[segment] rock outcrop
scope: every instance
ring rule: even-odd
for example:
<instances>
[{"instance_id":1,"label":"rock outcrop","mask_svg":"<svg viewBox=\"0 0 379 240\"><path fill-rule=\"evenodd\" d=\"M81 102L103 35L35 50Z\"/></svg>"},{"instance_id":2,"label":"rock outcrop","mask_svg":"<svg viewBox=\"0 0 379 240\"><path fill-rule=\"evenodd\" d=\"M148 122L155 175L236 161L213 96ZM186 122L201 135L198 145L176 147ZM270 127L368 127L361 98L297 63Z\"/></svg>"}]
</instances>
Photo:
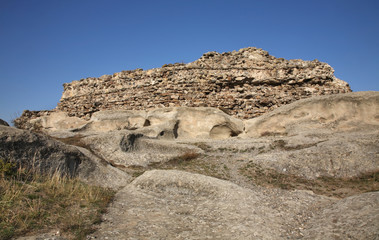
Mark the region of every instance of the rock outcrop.
<instances>
[{"instance_id":1,"label":"rock outcrop","mask_svg":"<svg viewBox=\"0 0 379 240\"><path fill-rule=\"evenodd\" d=\"M82 162L86 164L86 159L78 150L71 146L67 146L48 137L27 131L4 126L0 126L0 157L3 159L7 159L15 161L21 165L30 168L34 168L41 172L52 173L56 171L72 176L76 175L79 166Z\"/></svg>"},{"instance_id":2,"label":"rock outcrop","mask_svg":"<svg viewBox=\"0 0 379 240\"><path fill-rule=\"evenodd\" d=\"M68 115L83 118L87 120L96 112L102 110L144 110L165 107L210 107L219 108L231 115L241 119L248 119L259 116L276 108L303 98L320 95L325 95L351 92L350 87L347 83L335 77L333 68L327 64L318 61L288 60L271 56L264 50L250 47L237 51L221 53L211 52L205 54L199 59L189 64L169 64L159 68L144 71L140 69L129 71L124 71L110 75L105 75L98 78L88 78L64 84L64 92L56 110L68 113ZM17 127L24 128L25 120L49 114L51 111L26 111L23 116L15 121Z\"/></svg>"},{"instance_id":3,"label":"rock outcrop","mask_svg":"<svg viewBox=\"0 0 379 240\"><path fill-rule=\"evenodd\" d=\"M9 124L5 121L1 119L0 120L0 125L7 126L9 126Z\"/></svg>"},{"instance_id":4,"label":"rock outcrop","mask_svg":"<svg viewBox=\"0 0 379 240\"><path fill-rule=\"evenodd\" d=\"M157 163L166 162L187 152L196 153L201 153L202 151L194 146L182 144L176 144L172 141L168 141L160 139L152 139L140 134L131 133L130 131L123 130L121 131L116 131L105 133L92 133L88 135L83 135L81 141L87 145L93 152L113 165L121 168L136 167L147 167L152 164Z\"/></svg>"},{"instance_id":5,"label":"rock outcrop","mask_svg":"<svg viewBox=\"0 0 379 240\"><path fill-rule=\"evenodd\" d=\"M140 166L145 167L158 162L167 162L172 158L186 152L202 153L202 149L196 148L183 144L178 144L174 141L207 141L231 138L226 143L233 146L237 144L238 151L243 152L249 149L257 149L243 158L265 168L273 169L284 174L291 174L308 179L315 179L319 177L354 177L373 172L378 171L379 161L378 154L379 140L379 92L359 92L325 96L318 96L298 101L279 108L268 114L249 120L242 121L214 108L190 108L186 107L168 108L160 108L150 111L112 110L95 112L89 121L74 117L69 117L65 112L57 112L41 117L30 120L27 125L58 138L77 137L96 154L111 163L122 167ZM262 144L262 137L266 143ZM241 140L245 138L250 140Z\"/></svg>"},{"instance_id":6,"label":"rock outcrop","mask_svg":"<svg viewBox=\"0 0 379 240\"><path fill-rule=\"evenodd\" d=\"M260 154L254 158L254 163L267 167L273 168L278 171L313 179L321 176L338 177L353 177L369 172L379 171L379 159L378 155L379 143L379 92L359 92L352 93L317 97L306 99L284 106L257 118L245 121L245 137L251 138L268 137L272 136L277 140L272 144L277 150Z\"/></svg>"},{"instance_id":7,"label":"rock outcrop","mask_svg":"<svg viewBox=\"0 0 379 240\"><path fill-rule=\"evenodd\" d=\"M378 205L379 193L370 193L341 200L320 196L304 191L284 191L269 189L264 191L256 186L248 189L226 181L197 174L171 170L154 170L146 172L118 193L114 202L105 216L99 230L90 236L90 239L187 239L320 239L325 235L329 239L375 239L378 235Z\"/></svg>"},{"instance_id":8,"label":"rock outcrop","mask_svg":"<svg viewBox=\"0 0 379 240\"><path fill-rule=\"evenodd\" d=\"M201 138L223 139L238 135L242 133L244 128L243 121L230 116L218 109L202 107L198 108L178 107L172 108L160 108L149 111L139 111L123 110L119 111L113 110L101 111L94 113L89 122L76 117L69 117L65 112L56 112L40 117L32 119L24 124L31 130L36 130L50 134L57 135L57 133L66 132L82 133L91 132L105 132L121 130L127 130L154 138L166 139L187 138Z\"/></svg>"},{"instance_id":9,"label":"rock outcrop","mask_svg":"<svg viewBox=\"0 0 379 240\"><path fill-rule=\"evenodd\" d=\"M263 116L248 120L241 120L229 115L218 109L206 107L193 108L185 107L159 108L148 111L140 110L135 111L129 110L108 110L95 112L89 121L76 117L69 117L66 112L43 113L39 118L35 116L25 120L23 126L30 130L36 130L52 134L63 132L77 133L94 132L105 132L119 130L128 130L135 133L139 133L154 138L177 139L175 138L224 139L235 136L248 137L254 137L280 135L292 135L315 130L326 133L350 131L371 128L375 130L379 124L379 92L358 92L325 96L318 96L298 101L279 108Z\"/></svg>"},{"instance_id":10,"label":"rock outcrop","mask_svg":"<svg viewBox=\"0 0 379 240\"><path fill-rule=\"evenodd\" d=\"M96 78L87 78L64 85L64 92L57 109L50 111L26 111L15 122L16 126L45 134L51 137L0 125L0 158L12 158L26 164L33 164L45 171L58 169L91 183L117 188L124 186L117 194L97 230L88 239L345 239L379 239L379 207L379 92L365 92L351 93L348 84L334 77L332 68L327 64L314 61L276 59L261 49L248 48L232 53L207 53L194 63L166 65L159 69L126 71Z\"/></svg>"},{"instance_id":11,"label":"rock outcrop","mask_svg":"<svg viewBox=\"0 0 379 240\"><path fill-rule=\"evenodd\" d=\"M339 201L324 208L315 216L309 221L303 231L304 239L377 239L379 236L378 228L379 230L379 192L372 192L350 197Z\"/></svg>"},{"instance_id":12,"label":"rock outcrop","mask_svg":"<svg viewBox=\"0 0 379 240\"><path fill-rule=\"evenodd\" d=\"M117 169L113 168L108 164L92 154L88 150L68 145L44 135L33 133L29 131L17 129L12 127L0 126L0 158L5 160L14 162L23 167L35 170L35 171L50 174L56 173L73 177L78 177L86 182L98 185L115 188L126 185L130 179L128 175Z\"/></svg>"},{"instance_id":13,"label":"rock outcrop","mask_svg":"<svg viewBox=\"0 0 379 240\"><path fill-rule=\"evenodd\" d=\"M245 131L248 137L257 137L271 135L289 135L305 133L309 130L327 133L369 129L377 130L379 126L379 92L355 92L357 93L342 94L316 97L308 99L301 100L282 107L260 117L245 121Z\"/></svg>"}]
</instances>

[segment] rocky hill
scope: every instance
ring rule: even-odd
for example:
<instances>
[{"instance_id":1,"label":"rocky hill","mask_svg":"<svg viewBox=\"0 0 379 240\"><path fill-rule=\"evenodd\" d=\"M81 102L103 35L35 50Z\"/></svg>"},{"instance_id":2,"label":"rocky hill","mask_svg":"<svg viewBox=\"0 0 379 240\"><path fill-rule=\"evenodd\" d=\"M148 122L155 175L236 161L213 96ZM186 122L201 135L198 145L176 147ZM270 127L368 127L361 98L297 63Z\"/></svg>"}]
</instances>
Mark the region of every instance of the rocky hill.
<instances>
[{"instance_id":1,"label":"rocky hill","mask_svg":"<svg viewBox=\"0 0 379 240\"><path fill-rule=\"evenodd\" d=\"M350 92L351 90L347 83L335 77L333 68L327 64L317 61L287 60L270 56L268 52L261 49L250 47L231 52L220 53L214 52L205 53L199 60L186 64L177 63L165 65L161 68L146 70L139 69L119 72L112 75L105 75L98 78L88 78L64 84L64 92L56 110L66 112L71 116L89 119L93 113L102 110L143 110L164 107L176 107L180 106L195 107L213 107L221 109L229 114L241 119L247 119L259 116L280 106L301 99L313 96L334 94ZM50 113L49 112L27 112L25 117L28 118Z\"/></svg>"},{"instance_id":2,"label":"rocky hill","mask_svg":"<svg viewBox=\"0 0 379 240\"><path fill-rule=\"evenodd\" d=\"M96 229L86 239L373 239L379 238L379 92L351 92L348 84L335 78L329 65L315 61L277 59L260 49L249 48L231 53L208 53L193 63L167 65L159 69L127 71L97 78L89 78L67 84L58 108L50 111L24 112L15 125L28 130L14 129L8 126L0 126L0 158L12 157L24 163L31 159L45 171L58 168L89 183L114 188L118 193ZM64 236L46 236L55 239L65 239ZM41 235L26 239L40 239Z\"/></svg>"},{"instance_id":3,"label":"rocky hill","mask_svg":"<svg viewBox=\"0 0 379 240\"><path fill-rule=\"evenodd\" d=\"M359 92L307 98L278 108L255 119L243 120L230 116L216 108L190 108L186 107L166 108L144 111L122 110L107 110L94 113L90 120L69 116L63 111L29 120L29 126L55 138L49 139L25 130L14 130L6 125L0 128L0 156L22 156L16 158L26 162L28 157L43 163L53 163L52 156L58 156L57 164L66 164L64 156L72 160L72 155L80 156L73 173L89 183L120 189L95 233L90 234L89 239L295 239L379 239L379 178L379 92Z\"/></svg>"}]
</instances>

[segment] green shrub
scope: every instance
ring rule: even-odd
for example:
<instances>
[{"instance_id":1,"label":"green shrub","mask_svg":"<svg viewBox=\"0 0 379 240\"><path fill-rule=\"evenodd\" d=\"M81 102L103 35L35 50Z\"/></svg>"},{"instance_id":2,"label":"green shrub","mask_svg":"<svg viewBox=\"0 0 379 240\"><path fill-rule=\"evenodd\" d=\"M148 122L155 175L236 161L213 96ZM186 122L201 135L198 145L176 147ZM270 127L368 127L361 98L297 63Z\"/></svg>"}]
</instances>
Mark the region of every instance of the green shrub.
<instances>
[{"instance_id":1,"label":"green shrub","mask_svg":"<svg viewBox=\"0 0 379 240\"><path fill-rule=\"evenodd\" d=\"M16 175L17 171L17 168L16 163L11 162L0 159L0 177L2 178Z\"/></svg>"}]
</instances>

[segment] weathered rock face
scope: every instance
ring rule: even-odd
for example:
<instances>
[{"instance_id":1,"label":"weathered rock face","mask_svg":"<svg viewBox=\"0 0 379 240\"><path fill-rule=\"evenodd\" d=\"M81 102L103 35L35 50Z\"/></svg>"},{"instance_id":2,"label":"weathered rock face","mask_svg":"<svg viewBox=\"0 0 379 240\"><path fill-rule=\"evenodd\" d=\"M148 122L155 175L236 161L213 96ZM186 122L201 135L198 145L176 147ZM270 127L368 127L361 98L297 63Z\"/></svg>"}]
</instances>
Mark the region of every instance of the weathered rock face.
<instances>
[{"instance_id":1,"label":"weathered rock face","mask_svg":"<svg viewBox=\"0 0 379 240\"><path fill-rule=\"evenodd\" d=\"M73 147L65 145L59 142L53 140L46 136L33 133L27 131L4 126L0 126L0 157L4 159L8 159L16 161L22 165L27 167L36 168L38 171L51 173L56 171L74 176L75 175L80 164L85 161L85 157L77 150Z\"/></svg>"},{"instance_id":2,"label":"weathered rock face","mask_svg":"<svg viewBox=\"0 0 379 240\"><path fill-rule=\"evenodd\" d=\"M173 108L160 108L149 111L101 111L94 114L85 130L100 131L104 131L124 129L134 130L147 136L157 138L167 138L171 139L178 138L201 138L224 139L232 136L236 136L243 132L243 122L226 114L220 110L213 108L200 107L198 108L177 107Z\"/></svg>"},{"instance_id":3,"label":"weathered rock face","mask_svg":"<svg viewBox=\"0 0 379 240\"><path fill-rule=\"evenodd\" d=\"M92 154L88 150L64 144L44 135L33 133L29 131L17 129L12 127L0 126L0 158L17 163L24 167L33 169L37 171L50 174L57 173L74 177L78 177L86 182L98 185L114 188L126 185L129 180L129 176L123 172L110 166Z\"/></svg>"},{"instance_id":4,"label":"weathered rock face","mask_svg":"<svg viewBox=\"0 0 379 240\"><path fill-rule=\"evenodd\" d=\"M256 164L275 169L280 172L292 174L312 179L322 176L335 177L354 177L364 173L378 171L379 161L378 153L379 145L379 92L358 92L352 93L315 97L301 100L279 108L262 116L245 121L245 134L240 136L251 138L268 137L275 137L272 147L277 150L260 154L252 159Z\"/></svg>"},{"instance_id":5,"label":"weathered rock face","mask_svg":"<svg viewBox=\"0 0 379 240\"><path fill-rule=\"evenodd\" d=\"M379 226L379 192L371 192L347 198L333 204L320 211L318 215L311 219L303 231L304 239L377 239L379 236L378 230Z\"/></svg>"},{"instance_id":6,"label":"weathered rock face","mask_svg":"<svg viewBox=\"0 0 379 240\"><path fill-rule=\"evenodd\" d=\"M257 187L245 188L226 181L202 175L172 170L154 170L146 172L119 192L100 226L99 230L91 235L90 239L240 239L321 239L327 235L327 239L376 239L378 226L378 207L379 192L368 193L340 200L320 196L304 191L275 191L271 189L263 190Z\"/></svg>"},{"instance_id":7,"label":"weathered rock face","mask_svg":"<svg viewBox=\"0 0 379 240\"><path fill-rule=\"evenodd\" d=\"M0 125L7 126L9 126L9 124L5 121L1 119L0 120Z\"/></svg>"},{"instance_id":8,"label":"weathered rock face","mask_svg":"<svg viewBox=\"0 0 379 240\"><path fill-rule=\"evenodd\" d=\"M132 131L137 134L142 134L148 137L163 139L190 138L195 138L204 139L208 138L217 139L223 139L238 135L242 133L244 128L243 121L228 115L219 109L203 107L196 108L180 107L172 108L160 108L149 111L113 110L100 111L93 114L90 120L86 121L77 117L70 117L64 112L55 112L32 119L26 122L24 126L31 130L38 130L56 136L69 132L76 134L90 132L106 132L118 130L127 130Z\"/></svg>"},{"instance_id":9,"label":"weathered rock face","mask_svg":"<svg viewBox=\"0 0 379 240\"><path fill-rule=\"evenodd\" d=\"M94 112L101 110L121 109L126 110L143 110L160 107L184 106L193 107L199 107L204 106L225 109L230 114L240 118L252 118L274 109L279 106L292 102L299 99L317 95L323 95L348 92L352 91L347 83L336 78L333 74L334 70L328 64L317 61L287 60L271 56L264 50L253 48L246 48L236 51L223 53L211 52L204 54L200 59L188 64L169 64L160 68L143 71L142 69L121 72L96 78L88 78L64 84L64 91L58 107L60 111L68 112L70 116L84 117L88 120Z\"/></svg>"},{"instance_id":10,"label":"weathered rock face","mask_svg":"<svg viewBox=\"0 0 379 240\"><path fill-rule=\"evenodd\" d=\"M259 189L246 189L232 183L202 175L178 171L170 171L154 170L145 173L117 194L115 203L110 207L110 212L106 217L107 221L101 224L101 230L92 236L101 239L127 239L131 238L144 239L154 238L161 239L282 239L286 234L286 224L298 213L305 209L314 202L325 201L322 197L306 194L298 196L303 204L300 208L277 209L278 203L264 201L267 199ZM123 204L123 211L120 211L120 204ZM290 201L286 202L292 207ZM292 194L294 198L298 194ZM279 202L280 198L275 200Z\"/></svg>"},{"instance_id":11,"label":"weathered rock face","mask_svg":"<svg viewBox=\"0 0 379 240\"><path fill-rule=\"evenodd\" d=\"M114 165L124 168L135 167L147 167L150 165L157 163L166 162L185 153L200 153L203 151L194 146L183 144L176 144L171 141L152 139L145 137L141 134L135 134L123 129L122 131L94 134L93 133L87 136L83 136L81 140L84 143L97 155Z\"/></svg>"},{"instance_id":12,"label":"weathered rock face","mask_svg":"<svg viewBox=\"0 0 379 240\"><path fill-rule=\"evenodd\" d=\"M117 188L131 182L118 192L96 232L92 233L89 239L252 239L350 239L377 239L379 199L377 174L379 170L379 92L360 92L315 97L300 100L253 119L243 120L228 115L218 109L203 107L193 108L181 107L159 108L152 110L108 110L95 112L88 121L61 111L31 113L24 126L59 138L69 144L83 145L87 148L74 147L96 164L82 160L76 174L86 181ZM14 129L22 134L17 145L8 144L11 134L0 135L0 153L12 154L19 159L32 162L34 155L27 154L31 150L38 151L38 157L50 152L52 143L31 141L30 132ZM39 160L44 163L50 160L55 167L72 158L47 154L47 159ZM97 164L102 161L110 164ZM132 182L130 176L136 177Z\"/></svg>"},{"instance_id":13,"label":"weathered rock face","mask_svg":"<svg viewBox=\"0 0 379 240\"><path fill-rule=\"evenodd\" d=\"M327 177L348 178L361 176L361 175L379 171L379 131L367 131L349 132L329 134L318 134L317 129L307 134L294 136L275 137L265 151L251 158L251 161L260 166L273 169L284 174L290 174L298 176L308 179L316 179L320 177Z\"/></svg>"},{"instance_id":14,"label":"weathered rock face","mask_svg":"<svg viewBox=\"0 0 379 240\"><path fill-rule=\"evenodd\" d=\"M290 135L302 133L309 131L315 131L329 133L353 130L366 130L370 128L374 130L378 129L379 125L379 92L357 92L355 93L341 94L329 96L316 97L299 101L282 107L274 111L259 117L245 121L245 131L248 137L257 137L271 135Z\"/></svg>"},{"instance_id":15,"label":"weathered rock face","mask_svg":"<svg viewBox=\"0 0 379 240\"><path fill-rule=\"evenodd\" d=\"M113 110L101 111L94 113L89 121L74 117L68 117L66 112L54 112L49 115L30 120L29 125L36 125L42 131L59 138L77 136L98 155L112 163L125 167L136 166L141 166L145 167L153 163L169 161L169 159L191 150L197 152L201 149L192 149L187 146L173 142L166 142L162 140L210 140L231 138L229 144L238 145L239 151L244 152L250 149L260 149L243 157L256 164L286 174L291 174L309 179L315 179L322 176L331 177L354 177L371 172L378 171L379 161L377 150L379 145L379 92L358 92L325 96L319 96L301 100L281 107L268 114L249 120L242 120L229 116L220 110L213 108L189 108L185 107L171 108L159 108L151 111ZM239 139L232 139L233 135L242 138L254 138L247 144ZM259 143L261 138L274 138L266 144ZM231 147L222 146L226 149Z\"/></svg>"}]
</instances>

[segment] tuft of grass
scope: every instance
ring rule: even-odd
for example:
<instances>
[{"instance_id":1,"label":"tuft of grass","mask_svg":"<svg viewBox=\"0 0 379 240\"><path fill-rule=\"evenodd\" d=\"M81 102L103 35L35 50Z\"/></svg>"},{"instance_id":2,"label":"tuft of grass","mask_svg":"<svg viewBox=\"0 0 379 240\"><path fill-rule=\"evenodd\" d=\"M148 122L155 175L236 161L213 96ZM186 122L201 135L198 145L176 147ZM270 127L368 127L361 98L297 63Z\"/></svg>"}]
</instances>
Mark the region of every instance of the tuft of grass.
<instances>
[{"instance_id":1,"label":"tuft of grass","mask_svg":"<svg viewBox=\"0 0 379 240\"><path fill-rule=\"evenodd\" d=\"M171 167L185 165L189 164L191 161L199 157L200 157L201 154L198 153L193 150L188 150L185 152L184 153L172 158L166 162L160 163L153 163L149 164L149 168L156 168L171 169Z\"/></svg>"},{"instance_id":2,"label":"tuft of grass","mask_svg":"<svg viewBox=\"0 0 379 240\"><path fill-rule=\"evenodd\" d=\"M205 151L211 151L212 149L212 147L207 144L203 142L200 142L192 144L194 145Z\"/></svg>"},{"instance_id":3,"label":"tuft of grass","mask_svg":"<svg viewBox=\"0 0 379 240\"><path fill-rule=\"evenodd\" d=\"M199 157L200 155L200 154L192 150L188 150L182 154L173 158L168 161L169 164L179 164L185 162L187 162L195 159Z\"/></svg>"},{"instance_id":4,"label":"tuft of grass","mask_svg":"<svg viewBox=\"0 0 379 240\"><path fill-rule=\"evenodd\" d=\"M173 169L185 171L202 174L204 175L226 180L230 179L230 167L216 163L213 158L206 155L190 151L173 158L166 162L158 163L154 163L149 165L149 169L166 169L164 170Z\"/></svg>"},{"instance_id":5,"label":"tuft of grass","mask_svg":"<svg viewBox=\"0 0 379 240\"><path fill-rule=\"evenodd\" d=\"M68 239L85 239L86 235L94 231L93 224L101 222L101 215L105 210L110 201L114 198L115 191L85 184L77 179L71 179L67 177L63 177L58 173L50 176L41 174L28 170L19 167L14 174L9 175L3 174L0 178L0 239L4 240L13 238L27 234L36 234L45 232L54 229L59 229Z\"/></svg>"}]
</instances>

